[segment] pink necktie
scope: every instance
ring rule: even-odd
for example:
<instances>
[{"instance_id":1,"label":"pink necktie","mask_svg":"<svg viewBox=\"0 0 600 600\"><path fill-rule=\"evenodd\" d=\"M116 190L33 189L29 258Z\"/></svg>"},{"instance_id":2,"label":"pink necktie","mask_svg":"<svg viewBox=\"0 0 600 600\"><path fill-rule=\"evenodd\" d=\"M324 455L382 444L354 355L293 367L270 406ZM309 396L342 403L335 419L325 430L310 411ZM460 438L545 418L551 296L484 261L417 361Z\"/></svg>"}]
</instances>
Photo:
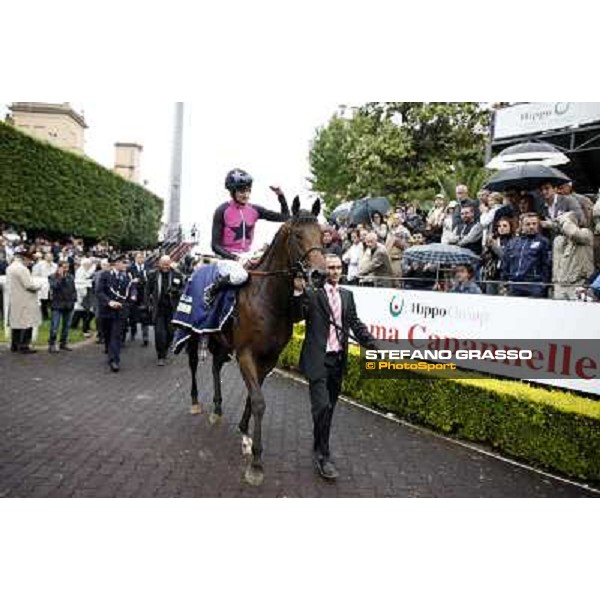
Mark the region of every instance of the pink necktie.
<instances>
[{"instance_id":1,"label":"pink necktie","mask_svg":"<svg viewBox=\"0 0 600 600\"><path fill-rule=\"evenodd\" d=\"M338 326L341 325L341 312L340 297L336 288L332 287L329 290L329 300L334 319L334 321ZM328 343L329 350L333 352L339 352L341 349L336 328L332 325L330 328Z\"/></svg>"}]
</instances>

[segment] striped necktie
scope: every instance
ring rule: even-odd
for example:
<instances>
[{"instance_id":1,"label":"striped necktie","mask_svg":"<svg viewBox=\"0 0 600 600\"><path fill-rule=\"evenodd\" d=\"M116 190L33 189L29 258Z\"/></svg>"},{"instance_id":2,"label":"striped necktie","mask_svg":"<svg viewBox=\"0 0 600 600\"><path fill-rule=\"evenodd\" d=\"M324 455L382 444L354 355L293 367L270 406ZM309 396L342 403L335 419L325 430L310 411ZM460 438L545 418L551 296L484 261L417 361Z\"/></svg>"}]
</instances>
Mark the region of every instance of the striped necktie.
<instances>
[{"instance_id":1,"label":"striped necktie","mask_svg":"<svg viewBox=\"0 0 600 600\"><path fill-rule=\"evenodd\" d=\"M328 286L328 298L334 322L341 328L341 304L339 291L337 287L332 286ZM329 352L339 352L343 349L340 346L338 329L332 324L330 329L327 348Z\"/></svg>"}]
</instances>

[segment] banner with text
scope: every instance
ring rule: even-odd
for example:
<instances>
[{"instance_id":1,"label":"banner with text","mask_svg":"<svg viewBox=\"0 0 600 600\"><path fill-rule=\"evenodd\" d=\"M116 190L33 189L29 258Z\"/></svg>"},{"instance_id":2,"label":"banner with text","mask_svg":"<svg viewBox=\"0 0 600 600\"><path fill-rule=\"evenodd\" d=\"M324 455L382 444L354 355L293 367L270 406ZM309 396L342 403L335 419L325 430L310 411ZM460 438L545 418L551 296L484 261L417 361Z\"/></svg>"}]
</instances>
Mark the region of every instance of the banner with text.
<instances>
[{"instance_id":1,"label":"banner with text","mask_svg":"<svg viewBox=\"0 0 600 600\"><path fill-rule=\"evenodd\" d=\"M600 340L600 304L453 294L370 288L350 288L354 293L358 314L376 338L389 341L407 340L414 350L429 350L454 348L458 339L466 349L478 347L477 342L483 340L538 340L536 346L542 359L535 362L535 369L527 370L527 363L518 367L513 364L483 362L475 367L483 372L555 386L600 396L600 356L593 350L597 345L569 344L569 340ZM587 348L585 356L580 355L579 348ZM585 378L577 378L577 373L584 373Z\"/></svg>"},{"instance_id":2,"label":"banner with text","mask_svg":"<svg viewBox=\"0 0 600 600\"><path fill-rule=\"evenodd\" d=\"M589 102L585 103L553 102L549 103L525 103L497 110L494 132L494 139L501 139L579 126L596 122L600 122L600 103Z\"/></svg>"}]
</instances>

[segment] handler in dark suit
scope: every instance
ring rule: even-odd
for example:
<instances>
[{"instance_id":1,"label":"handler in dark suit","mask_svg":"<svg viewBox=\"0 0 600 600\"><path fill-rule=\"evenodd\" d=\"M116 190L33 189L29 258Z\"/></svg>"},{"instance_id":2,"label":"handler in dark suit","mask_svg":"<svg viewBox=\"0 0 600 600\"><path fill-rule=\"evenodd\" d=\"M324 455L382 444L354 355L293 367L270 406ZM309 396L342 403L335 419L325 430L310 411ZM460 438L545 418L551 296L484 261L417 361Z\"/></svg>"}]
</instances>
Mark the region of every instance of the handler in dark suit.
<instances>
[{"instance_id":1,"label":"handler in dark suit","mask_svg":"<svg viewBox=\"0 0 600 600\"><path fill-rule=\"evenodd\" d=\"M327 255L327 282L324 288L317 291L306 289L304 279L295 279L295 295L293 305L293 317L296 322L306 320L306 333L300 360L300 368L309 381L314 431L314 457L316 470L325 480L337 480L338 473L331 459L329 443L333 415L341 389L348 356L348 341L350 329L360 344L370 349L376 349L375 339L358 317L352 292L340 288L339 284L342 274L342 260L336 255Z\"/></svg>"},{"instance_id":2,"label":"handler in dark suit","mask_svg":"<svg viewBox=\"0 0 600 600\"><path fill-rule=\"evenodd\" d=\"M137 292L130 276L126 271L127 265L125 256L119 256L114 259L110 270L100 272L96 285L96 294L98 306L98 313L102 324L105 347L108 354L110 369L114 372L120 371L120 355L122 339L122 333L128 305L137 300Z\"/></svg>"},{"instance_id":3,"label":"handler in dark suit","mask_svg":"<svg viewBox=\"0 0 600 600\"><path fill-rule=\"evenodd\" d=\"M183 275L172 268L171 258L164 256L160 259L158 269L150 273L146 289L148 298L145 303L149 308L155 331L155 344L159 366L165 366L168 351L173 339L174 331L171 322L185 284L185 279Z\"/></svg>"}]
</instances>

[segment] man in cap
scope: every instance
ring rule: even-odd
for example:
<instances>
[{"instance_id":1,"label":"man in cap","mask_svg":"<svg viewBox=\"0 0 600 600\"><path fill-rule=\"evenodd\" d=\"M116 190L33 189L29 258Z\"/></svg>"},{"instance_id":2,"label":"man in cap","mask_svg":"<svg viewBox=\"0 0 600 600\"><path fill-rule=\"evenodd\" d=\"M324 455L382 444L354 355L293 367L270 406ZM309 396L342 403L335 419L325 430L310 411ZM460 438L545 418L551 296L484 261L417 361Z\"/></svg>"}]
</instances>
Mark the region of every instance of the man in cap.
<instances>
[{"instance_id":1,"label":"man in cap","mask_svg":"<svg viewBox=\"0 0 600 600\"><path fill-rule=\"evenodd\" d=\"M38 297L42 284L35 282L28 268L33 263L33 256L24 248L20 247L15 251L13 260L6 272L9 295L9 303L8 322L11 328L11 351L23 354L32 354L37 351L30 347L33 329L41 324L42 320Z\"/></svg>"},{"instance_id":2,"label":"man in cap","mask_svg":"<svg viewBox=\"0 0 600 600\"><path fill-rule=\"evenodd\" d=\"M119 255L113 258L110 270L100 272L96 285L96 294L98 305L98 310L103 329L103 336L110 369L114 372L120 371L120 355L122 339L123 321L128 303L136 301L137 297L135 286L126 271L127 264L125 255Z\"/></svg>"}]
</instances>

